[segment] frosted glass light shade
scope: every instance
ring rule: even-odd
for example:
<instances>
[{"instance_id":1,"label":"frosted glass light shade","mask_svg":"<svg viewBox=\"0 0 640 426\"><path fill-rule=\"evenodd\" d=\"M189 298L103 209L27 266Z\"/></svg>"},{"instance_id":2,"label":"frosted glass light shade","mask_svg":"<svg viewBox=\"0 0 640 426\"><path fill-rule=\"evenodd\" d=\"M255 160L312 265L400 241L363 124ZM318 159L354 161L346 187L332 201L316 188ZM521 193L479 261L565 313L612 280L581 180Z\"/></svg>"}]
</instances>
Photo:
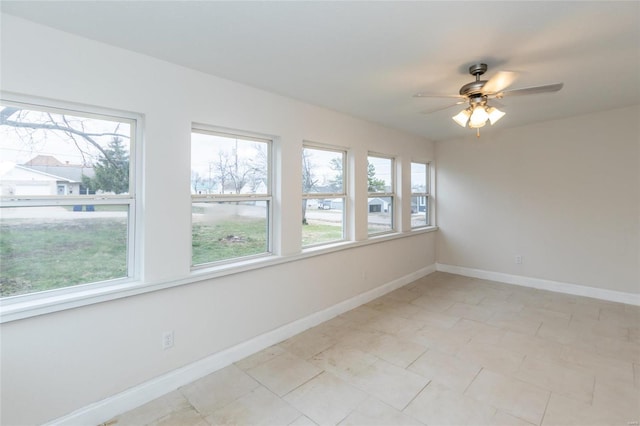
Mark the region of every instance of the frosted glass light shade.
<instances>
[{"instance_id":1,"label":"frosted glass light shade","mask_svg":"<svg viewBox=\"0 0 640 426\"><path fill-rule=\"evenodd\" d=\"M489 116L484 106L475 106L469 120L469 127L473 128L477 128L485 126L487 120Z\"/></svg>"},{"instance_id":2,"label":"frosted glass light shade","mask_svg":"<svg viewBox=\"0 0 640 426\"><path fill-rule=\"evenodd\" d=\"M487 111L488 113L488 117L490 121L491 125L492 125L505 115L505 113L494 107L489 107Z\"/></svg>"},{"instance_id":3,"label":"frosted glass light shade","mask_svg":"<svg viewBox=\"0 0 640 426\"><path fill-rule=\"evenodd\" d=\"M465 109L452 118L454 121L462 127L466 127L467 121L468 121L471 114L469 110Z\"/></svg>"}]
</instances>

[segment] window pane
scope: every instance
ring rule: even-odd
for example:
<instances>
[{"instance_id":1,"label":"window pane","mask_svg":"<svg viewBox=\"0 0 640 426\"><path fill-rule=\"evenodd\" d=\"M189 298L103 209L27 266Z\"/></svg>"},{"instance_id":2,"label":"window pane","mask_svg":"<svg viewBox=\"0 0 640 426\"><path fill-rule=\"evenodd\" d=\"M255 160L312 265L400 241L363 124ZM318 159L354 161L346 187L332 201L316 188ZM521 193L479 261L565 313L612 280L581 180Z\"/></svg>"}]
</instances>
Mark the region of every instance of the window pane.
<instances>
[{"instance_id":1,"label":"window pane","mask_svg":"<svg viewBox=\"0 0 640 426\"><path fill-rule=\"evenodd\" d=\"M196 202L192 204L192 264L195 265L260 254L268 252L268 201L246 201L244 202Z\"/></svg>"},{"instance_id":2,"label":"window pane","mask_svg":"<svg viewBox=\"0 0 640 426\"><path fill-rule=\"evenodd\" d=\"M191 194L269 194L268 181L268 144L264 142L243 139L232 136L226 136L193 132L191 143Z\"/></svg>"},{"instance_id":3,"label":"window pane","mask_svg":"<svg viewBox=\"0 0 640 426\"><path fill-rule=\"evenodd\" d=\"M392 178L393 168L393 159L370 156L368 158L368 191L373 193L377 192L380 193L384 192L389 193L393 193L393 182Z\"/></svg>"},{"instance_id":4,"label":"window pane","mask_svg":"<svg viewBox=\"0 0 640 426\"><path fill-rule=\"evenodd\" d=\"M66 205L62 206L0 208L0 251L2 255L2 266L0 274L0 292L3 297L35 292L125 277L127 276L127 241L128 205Z\"/></svg>"},{"instance_id":5,"label":"window pane","mask_svg":"<svg viewBox=\"0 0 640 426\"><path fill-rule=\"evenodd\" d=\"M303 216L307 219L303 222L302 235L302 245L306 246L336 241L344 239L343 227L344 219L344 198L336 198L334 199L303 199Z\"/></svg>"},{"instance_id":6,"label":"window pane","mask_svg":"<svg viewBox=\"0 0 640 426\"><path fill-rule=\"evenodd\" d=\"M3 196L73 196L98 193L117 194L129 194L129 163L132 128L130 122L83 117L74 114L45 112L4 105L0 110L4 118L0 127L0 180Z\"/></svg>"},{"instance_id":7,"label":"window pane","mask_svg":"<svg viewBox=\"0 0 640 426\"><path fill-rule=\"evenodd\" d=\"M393 230L393 204L392 206L393 198L391 197L368 197L368 228L369 234L372 234L381 232L385 232Z\"/></svg>"},{"instance_id":8,"label":"window pane","mask_svg":"<svg viewBox=\"0 0 640 426\"><path fill-rule=\"evenodd\" d=\"M423 163L411 163L411 191L414 193L427 193L427 165Z\"/></svg>"},{"instance_id":9,"label":"window pane","mask_svg":"<svg viewBox=\"0 0 640 426\"><path fill-rule=\"evenodd\" d=\"M344 153L340 152L309 148L304 148L302 161L303 193L344 193L343 176Z\"/></svg>"},{"instance_id":10,"label":"window pane","mask_svg":"<svg viewBox=\"0 0 640 426\"><path fill-rule=\"evenodd\" d=\"M429 224L428 217L429 208L428 207L428 200L429 200L427 196L411 196L411 227L418 227L425 226Z\"/></svg>"}]
</instances>

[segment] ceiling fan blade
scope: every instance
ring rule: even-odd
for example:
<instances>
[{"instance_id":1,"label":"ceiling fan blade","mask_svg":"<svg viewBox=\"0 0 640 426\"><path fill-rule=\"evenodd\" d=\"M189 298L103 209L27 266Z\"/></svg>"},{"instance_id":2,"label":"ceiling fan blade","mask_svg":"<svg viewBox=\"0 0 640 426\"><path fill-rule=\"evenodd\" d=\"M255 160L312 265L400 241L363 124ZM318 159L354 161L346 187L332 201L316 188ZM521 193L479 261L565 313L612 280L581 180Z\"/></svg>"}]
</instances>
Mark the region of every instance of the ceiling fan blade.
<instances>
[{"instance_id":1,"label":"ceiling fan blade","mask_svg":"<svg viewBox=\"0 0 640 426\"><path fill-rule=\"evenodd\" d=\"M461 95L445 95L433 94L421 93L417 93L413 95L413 97L420 98L424 98L428 97L433 98L455 98L464 99L465 97Z\"/></svg>"},{"instance_id":2,"label":"ceiling fan blade","mask_svg":"<svg viewBox=\"0 0 640 426\"><path fill-rule=\"evenodd\" d=\"M557 83L548 85L536 86L525 88L506 90L496 94L496 98L501 98L505 96L516 96L534 94L554 92L561 90L563 86L563 83Z\"/></svg>"},{"instance_id":3,"label":"ceiling fan blade","mask_svg":"<svg viewBox=\"0 0 640 426\"><path fill-rule=\"evenodd\" d=\"M517 77L518 73L509 71L500 71L488 80L481 89L483 94L490 94L497 93L503 91L514 82Z\"/></svg>"},{"instance_id":4,"label":"ceiling fan blade","mask_svg":"<svg viewBox=\"0 0 640 426\"><path fill-rule=\"evenodd\" d=\"M452 104L446 106L428 110L422 111L420 112L423 114L429 114L447 109L453 107L457 105L466 104L466 100L462 100Z\"/></svg>"}]
</instances>

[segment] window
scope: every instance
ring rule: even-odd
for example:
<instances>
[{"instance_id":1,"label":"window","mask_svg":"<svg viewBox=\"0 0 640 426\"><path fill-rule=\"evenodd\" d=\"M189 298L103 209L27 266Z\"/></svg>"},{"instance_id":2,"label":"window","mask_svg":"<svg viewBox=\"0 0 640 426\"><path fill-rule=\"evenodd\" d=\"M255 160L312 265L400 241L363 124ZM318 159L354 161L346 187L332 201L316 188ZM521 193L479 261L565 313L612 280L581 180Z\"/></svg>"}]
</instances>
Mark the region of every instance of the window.
<instances>
[{"instance_id":1,"label":"window","mask_svg":"<svg viewBox=\"0 0 640 426\"><path fill-rule=\"evenodd\" d=\"M411 162L411 228L424 227L430 225L430 219L429 210L430 204L429 200L430 196L429 189L429 163L415 163Z\"/></svg>"},{"instance_id":2,"label":"window","mask_svg":"<svg viewBox=\"0 0 640 426\"><path fill-rule=\"evenodd\" d=\"M92 111L83 111L2 101L0 105L0 182L1 192L0 219L0 292L2 297L21 295L99 282L127 279L134 276L135 161L136 117Z\"/></svg>"},{"instance_id":3,"label":"window","mask_svg":"<svg viewBox=\"0 0 640 426\"><path fill-rule=\"evenodd\" d=\"M367 175L368 179L368 229L369 235L393 231L394 229L394 198L395 198L393 177L394 173L394 159L375 155L369 155Z\"/></svg>"},{"instance_id":4,"label":"window","mask_svg":"<svg viewBox=\"0 0 640 426\"><path fill-rule=\"evenodd\" d=\"M303 220L302 237L302 246L309 246L344 240L345 231L344 227L346 206L346 195L344 178L346 152L308 146L304 146L302 157L302 190L303 194L302 207Z\"/></svg>"},{"instance_id":5,"label":"window","mask_svg":"<svg viewBox=\"0 0 640 426\"><path fill-rule=\"evenodd\" d=\"M191 140L191 183L192 205L192 265L195 266L256 256L270 254L270 224L272 200L270 182L270 149L271 141L259 138L219 133L202 128L193 128Z\"/></svg>"}]
</instances>

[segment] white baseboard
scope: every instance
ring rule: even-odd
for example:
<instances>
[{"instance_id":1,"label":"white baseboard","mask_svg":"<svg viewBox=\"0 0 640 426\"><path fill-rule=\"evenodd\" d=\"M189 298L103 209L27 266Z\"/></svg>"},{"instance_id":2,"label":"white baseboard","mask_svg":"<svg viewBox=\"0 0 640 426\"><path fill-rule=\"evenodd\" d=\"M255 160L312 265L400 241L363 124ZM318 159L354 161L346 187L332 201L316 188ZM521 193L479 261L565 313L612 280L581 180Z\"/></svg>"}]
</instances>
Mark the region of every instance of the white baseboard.
<instances>
[{"instance_id":1,"label":"white baseboard","mask_svg":"<svg viewBox=\"0 0 640 426\"><path fill-rule=\"evenodd\" d=\"M592 287L523 276L483 270L452 265L436 263L436 270L470 277L483 279L521 286L581 296L616 302L640 306L640 294L629 293Z\"/></svg>"},{"instance_id":2,"label":"white baseboard","mask_svg":"<svg viewBox=\"0 0 640 426\"><path fill-rule=\"evenodd\" d=\"M436 271L436 265L432 264L419 270L315 313L258 336L242 343L209 356L203 359L172 371L98 402L91 404L46 424L49 425L60 425L99 424L109 420L118 415L135 408L189 383L214 372L246 357L289 338L308 329L392 291Z\"/></svg>"}]
</instances>

